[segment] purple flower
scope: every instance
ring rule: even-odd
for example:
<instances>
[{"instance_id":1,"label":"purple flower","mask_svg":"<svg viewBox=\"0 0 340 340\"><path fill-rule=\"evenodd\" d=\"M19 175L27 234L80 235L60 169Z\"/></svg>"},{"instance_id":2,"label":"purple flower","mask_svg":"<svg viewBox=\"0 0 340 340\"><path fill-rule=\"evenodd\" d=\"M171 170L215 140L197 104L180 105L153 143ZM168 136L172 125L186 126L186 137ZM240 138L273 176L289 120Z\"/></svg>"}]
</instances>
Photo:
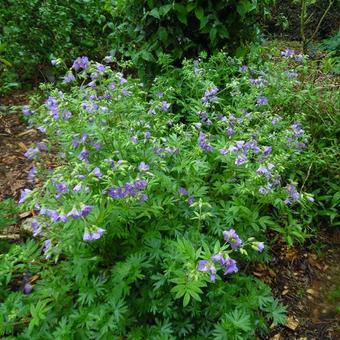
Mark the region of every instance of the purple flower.
<instances>
[{"instance_id":1,"label":"purple flower","mask_svg":"<svg viewBox=\"0 0 340 340\"><path fill-rule=\"evenodd\" d=\"M144 132L144 138L146 139L150 139L151 135L152 134L148 131Z\"/></svg>"},{"instance_id":2,"label":"purple flower","mask_svg":"<svg viewBox=\"0 0 340 340\"><path fill-rule=\"evenodd\" d=\"M68 192L68 188L66 184L66 183L63 182L61 183L56 184L56 188L59 193L66 193Z\"/></svg>"},{"instance_id":3,"label":"purple flower","mask_svg":"<svg viewBox=\"0 0 340 340\"><path fill-rule=\"evenodd\" d=\"M30 107L26 105L22 107L22 112L25 116L29 116L33 114L32 113L29 108Z\"/></svg>"},{"instance_id":4,"label":"purple flower","mask_svg":"<svg viewBox=\"0 0 340 340\"><path fill-rule=\"evenodd\" d=\"M89 61L88 57L84 56L80 57L78 57L73 63L72 68L76 71L80 70L81 69L86 69L88 65Z\"/></svg>"},{"instance_id":5,"label":"purple flower","mask_svg":"<svg viewBox=\"0 0 340 340\"><path fill-rule=\"evenodd\" d=\"M224 148L220 149L220 154L222 155L226 155L228 152L228 150Z\"/></svg>"},{"instance_id":6,"label":"purple flower","mask_svg":"<svg viewBox=\"0 0 340 340\"><path fill-rule=\"evenodd\" d=\"M257 105L267 105L268 103L268 98L265 96L261 95L257 97L256 100Z\"/></svg>"},{"instance_id":7,"label":"purple flower","mask_svg":"<svg viewBox=\"0 0 340 340\"><path fill-rule=\"evenodd\" d=\"M129 96L130 94L130 93L127 89L123 88L121 92L123 96Z\"/></svg>"},{"instance_id":8,"label":"purple flower","mask_svg":"<svg viewBox=\"0 0 340 340\"><path fill-rule=\"evenodd\" d=\"M231 230L225 231L223 232L224 240L230 244L232 249L236 249L241 247L243 243L234 229L229 229Z\"/></svg>"},{"instance_id":9,"label":"purple flower","mask_svg":"<svg viewBox=\"0 0 340 340\"><path fill-rule=\"evenodd\" d=\"M294 71L287 71L283 72L285 73L288 79L293 79L297 77L298 75L298 73Z\"/></svg>"},{"instance_id":10,"label":"purple flower","mask_svg":"<svg viewBox=\"0 0 340 340\"><path fill-rule=\"evenodd\" d=\"M169 103L166 101L162 101L161 106L161 110L165 112L166 112L168 111L170 107L170 103Z\"/></svg>"},{"instance_id":11,"label":"purple flower","mask_svg":"<svg viewBox=\"0 0 340 340\"><path fill-rule=\"evenodd\" d=\"M213 87L213 88L207 90L202 98L202 102L205 104L209 104L209 102L214 102L218 99L216 95L219 89L217 87Z\"/></svg>"},{"instance_id":12,"label":"purple flower","mask_svg":"<svg viewBox=\"0 0 340 340\"><path fill-rule=\"evenodd\" d=\"M67 215L67 217L71 217L75 219L79 219L82 215L81 214L77 209L73 208Z\"/></svg>"},{"instance_id":13,"label":"purple flower","mask_svg":"<svg viewBox=\"0 0 340 340\"><path fill-rule=\"evenodd\" d=\"M46 260L47 259L50 258L50 255L46 255L46 253L50 250L51 246L51 240L48 239L44 241L44 244L43 251L45 255Z\"/></svg>"},{"instance_id":14,"label":"purple flower","mask_svg":"<svg viewBox=\"0 0 340 340\"><path fill-rule=\"evenodd\" d=\"M105 66L99 63L96 63L96 68L99 73L101 73L105 72L106 68Z\"/></svg>"},{"instance_id":15,"label":"purple flower","mask_svg":"<svg viewBox=\"0 0 340 340\"><path fill-rule=\"evenodd\" d=\"M138 168L140 172L141 170L141 172L148 171L150 169L149 164L148 166L145 162L141 162Z\"/></svg>"},{"instance_id":16,"label":"purple flower","mask_svg":"<svg viewBox=\"0 0 340 340\"><path fill-rule=\"evenodd\" d=\"M147 182L143 180L136 180L133 185L134 188L140 190L145 189L147 185Z\"/></svg>"},{"instance_id":17,"label":"purple flower","mask_svg":"<svg viewBox=\"0 0 340 340\"><path fill-rule=\"evenodd\" d=\"M207 143L206 142L206 137L205 135L201 130L198 140L199 147L203 150L207 152L209 152L213 151L213 147Z\"/></svg>"},{"instance_id":18,"label":"purple flower","mask_svg":"<svg viewBox=\"0 0 340 340\"><path fill-rule=\"evenodd\" d=\"M131 136L131 141L135 144L139 143L138 142L138 137L137 136L133 136L132 138Z\"/></svg>"},{"instance_id":19,"label":"purple flower","mask_svg":"<svg viewBox=\"0 0 340 340\"><path fill-rule=\"evenodd\" d=\"M82 184L80 183L76 185L73 189L74 192L80 192L82 187Z\"/></svg>"},{"instance_id":20,"label":"purple flower","mask_svg":"<svg viewBox=\"0 0 340 340\"><path fill-rule=\"evenodd\" d=\"M41 151L46 151L47 149L47 144L44 142L38 142L37 145L38 150Z\"/></svg>"},{"instance_id":21,"label":"purple flower","mask_svg":"<svg viewBox=\"0 0 340 340\"><path fill-rule=\"evenodd\" d=\"M229 274L238 272L238 269L236 261L233 259L229 258L224 261L224 265L223 265L225 269L224 275L228 275Z\"/></svg>"},{"instance_id":22,"label":"purple flower","mask_svg":"<svg viewBox=\"0 0 340 340\"><path fill-rule=\"evenodd\" d=\"M248 69L249 68L245 65L242 65L239 69L240 72L246 72Z\"/></svg>"},{"instance_id":23,"label":"purple flower","mask_svg":"<svg viewBox=\"0 0 340 340\"><path fill-rule=\"evenodd\" d=\"M37 172L37 168L34 166L29 170L28 175L27 177L28 181L33 182L35 179Z\"/></svg>"},{"instance_id":24,"label":"purple flower","mask_svg":"<svg viewBox=\"0 0 340 340\"><path fill-rule=\"evenodd\" d=\"M52 66L53 66L57 65L58 61L59 60L54 59L52 60L51 61Z\"/></svg>"},{"instance_id":25,"label":"purple flower","mask_svg":"<svg viewBox=\"0 0 340 340\"><path fill-rule=\"evenodd\" d=\"M37 148L29 148L24 154L25 157L29 159L33 159L38 153L39 155L39 149Z\"/></svg>"},{"instance_id":26,"label":"purple flower","mask_svg":"<svg viewBox=\"0 0 340 340\"><path fill-rule=\"evenodd\" d=\"M147 198L149 198L147 194L143 193L140 197L139 199L140 203L143 203L149 199Z\"/></svg>"},{"instance_id":27,"label":"purple flower","mask_svg":"<svg viewBox=\"0 0 340 340\"><path fill-rule=\"evenodd\" d=\"M272 151L272 147L270 146L265 146L263 151L264 155L264 156L268 156Z\"/></svg>"},{"instance_id":28,"label":"purple flower","mask_svg":"<svg viewBox=\"0 0 340 340\"><path fill-rule=\"evenodd\" d=\"M87 161L87 159L89 155L89 151L85 149L83 149L80 153L78 157L79 160Z\"/></svg>"},{"instance_id":29,"label":"purple flower","mask_svg":"<svg viewBox=\"0 0 340 340\"><path fill-rule=\"evenodd\" d=\"M98 178L101 178L103 175L101 172L100 168L98 167L96 167L92 172L92 174Z\"/></svg>"},{"instance_id":30,"label":"purple flower","mask_svg":"<svg viewBox=\"0 0 340 340\"><path fill-rule=\"evenodd\" d=\"M85 231L83 235L83 240L86 241L92 241L100 239L105 231L105 230L101 228L97 228L94 232Z\"/></svg>"},{"instance_id":31,"label":"purple flower","mask_svg":"<svg viewBox=\"0 0 340 340\"><path fill-rule=\"evenodd\" d=\"M46 133L47 131L47 129L45 127L41 126L37 127L37 129L42 133Z\"/></svg>"},{"instance_id":32,"label":"purple flower","mask_svg":"<svg viewBox=\"0 0 340 340\"><path fill-rule=\"evenodd\" d=\"M295 123L291 125L291 129L293 130L294 137L298 138L299 137L303 135L304 134L304 130L302 128L300 123L299 122L295 122Z\"/></svg>"},{"instance_id":33,"label":"purple flower","mask_svg":"<svg viewBox=\"0 0 340 340\"><path fill-rule=\"evenodd\" d=\"M20 198L18 202L20 204L24 202L27 198L27 194L28 195L33 191L29 189L23 189L22 191L21 189Z\"/></svg>"},{"instance_id":34,"label":"purple flower","mask_svg":"<svg viewBox=\"0 0 340 340\"><path fill-rule=\"evenodd\" d=\"M225 260L223 254L221 253L219 253L214 255L210 258L215 262L217 262L223 265Z\"/></svg>"},{"instance_id":35,"label":"purple flower","mask_svg":"<svg viewBox=\"0 0 340 340\"><path fill-rule=\"evenodd\" d=\"M181 187L178 189L178 192L179 194L184 196L188 196L188 192L185 188Z\"/></svg>"},{"instance_id":36,"label":"purple flower","mask_svg":"<svg viewBox=\"0 0 340 340\"><path fill-rule=\"evenodd\" d=\"M289 183L286 187L287 193L288 191L289 199L288 197L285 201L284 200L285 204L289 205L293 203L294 203L299 200L300 196L300 195L297 190L295 186L290 184Z\"/></svg>"},{"instance_id":37,"label":"purple flower","mask_svg":"<svg viewBox=\"0 0 340 340\"><path fill-rule=\"evenodd\" d=\"M72 117L72 113L71 112L67 110L63 110L62 115L63 119L64 119L66 120L71 118Z\"/></svg>"},{"instance_id":38,"label":"purple flower","mask_svg":"<svg viewBox=\"0 0 340 340\"><path fill-rule=\"evenodd\" d=\"M282 117L278 116L277 116L273 118L272 121L272 125L277 125L282 119Z\"/></svg>"},{"instance_id":39,"label":"purple flower","mask_svg":"<svg viewBox=\"0 0 340 340\"><path fill-rule=\"evenodd\" d=\"M286 57L287 58L295 55L295 51L291 49L287 48L285 50L281 52L281 56L284 57Z\"/></svg>"},{"instance_id":40,"label":"purple flower","mask_svg":"<svg viewBox=\"0 0 340 340\"><path fill-rule=\"evenodd\" d=\"M27 283L26 282L23 288L23 293L27 295L31 293L33 288L31 284Z\"/></svg>"},{"instance_id":41,"label":"purple flower","mask_svg":"<svg viewBox=\"0 0 340 340\"><path fill-rule=\"evenodd\" d=\"M66 84L76 80L76 79L73 74L73 73L70 72L66 74L63 78L63 83Z\"/></svg>"},{"instance_id":42,"label":"purple flower","mask_svg":"<svg viewBox=\"0 0 340 340\"><path fill-rule=\"evenodd\" d=\"M82 207L80 213L82 217L85 217L90 214L90 213L94 207L95 206L88 205L86 205Z\"/></svg>"},{"instance_id":43,"label":"purple flower","mask_svg":"<svg viewBox=\"0 0 340 340\"><path fill-rule=\"evenodd\" d=\"M31 225L33 232L33 237L36 237L40 232L40 226L39 222L35 219L33 219Z\"/></svg>"},{"instance_id":44,"label":"purple flower","mask_svg":"<svg viewBox=\"0 0 340 340\"><path fill-rule=\"evenodd\" d=\"M266 167L262 166L260 166L256 171L257 174L259 174L263 175L268 174L268 169Z\"/></svg>"},{"instance_id":45,"label":"purple flower","mask_svg":"<svg viewBox=\"0 0 340 340\"><path fill-rule=\"evenodd\" d=\"M264 243L262 242L258 242L254 243L255 246L257 251L260 252L262 252L264 249Z\"/></svg>"},{"instance_id":46,"label":"purple flower","mask_svg":"<svg viewBox=\"0 0 340 340\"><path fill-rule=\"evenodd\" d=\"M204 272L210 272L210 278L211 282L215 282L216 278L216 269L214 265L208 261L206 260L200 260L198 264L198 270Z\"/></svg>"},{"instance_id":47,"label":"purple flower","mask_svg":"<svg viewBox=\"0 0 340 340\"><path fill-rule=\"evenodd\" d=\"M234 136L234 130L232 126L229 126L226 130L226 133L230 138L233 134Z\"/></svg>"},{"instance_id":48,"label":"purple flower","mask_svg":"<svg viewBox=\"0 0 340 340\"><path fill-rule=\"evenodd\" d=\"M235 161L235 163L238 167L239 166L247 162L247 160L248 160L246 155L238 155Z\"/></svg>"},{"instance_id":49,"label":"purple flower","mask_svg":"<svg viewBox=\"0 0 340 340\"><path fill-rule=\"evenodd\" d=\"M46 209L46 215L51 218L54 222L58 222L60 219L59 213L56 211L52 209ZM43 214L42 210L40 213Z\"/></svg>"},{"instance_id":50,"label":"purple flower","mask_svg":"<svg viewBox=\"0 0 340 340\"><path fill-rule=\"evenodd\" d=\"M111 56L107 56L102 60L106 63L112 63L113 61L113 57Z\"/></svg>"},{"instance_id":51,"label":"purple flower","mask_svg":"<svg viewBox=\"0 0 340 340\"><path fill-rule=\"evenodd\" d=\"M260 187L259 190L260 193L264 195L268 193L269 191L269 189L264 187Z\"/></svg>"},{"instance_id":52,"label":"purple flower","mask_svg":"<svg viewBox=\"0 0 340 340\"><path fill-rule=\"evenodd\" d=\"M192 196L191 195L188 199L188 204L191 206L194 202L194 197Z\"/></svg>"},{"instance_id":53,"label":"purple flower","mask_svg":"<svg viewBox=\"0 0 340 340\"><path fill-rule=\"evenodd\" d=\"M108 89L110 90L114 90L116 88L116 84L114 83L115 82L111 83L108 85Z\"/></svg>"}]
</instances>

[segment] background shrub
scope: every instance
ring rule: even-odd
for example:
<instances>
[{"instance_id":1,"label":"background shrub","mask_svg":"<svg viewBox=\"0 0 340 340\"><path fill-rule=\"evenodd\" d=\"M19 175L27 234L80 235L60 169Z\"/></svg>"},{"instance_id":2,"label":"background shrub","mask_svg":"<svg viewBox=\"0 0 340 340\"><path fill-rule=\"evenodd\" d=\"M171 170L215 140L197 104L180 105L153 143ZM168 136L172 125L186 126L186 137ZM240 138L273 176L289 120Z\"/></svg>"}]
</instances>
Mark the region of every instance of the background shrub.
<instances>
[{"instance_id":1,"label":"background shrub","mask_svg":"<svg viewBox=\"0 0 340 340\"><path fill-rule=\"evenodd\" d=\"M109 37L115 52L119 55L130 58L139 66L140 75L144 78L146 73L155 73L156 62L160 53L169 53L172 59L179 61L182 57L192 57L202 50L210 52L222 47L231 52L244 53L243 47L248 42L255 40L259 33L258 19L268 11L271 0L249 1L250 0L206 1L199 0L191 1L147 0L138 1L128 0L124 1L107 0L107 9L112 15L111 21L106 25L111 31ZM148 65L147 70L141 65Z\"/></svg>"},{"instance_id":2,"label":"background shrub","mask_svg":"<svg viewBox=\"0 0 340 340\"><path fill-rule=\"evenodd\" d=\"M0 15L0 42L4 47L1 52L4 58L12 64L14 68L7 68L7 72L2 75L3 83L9 82L30 80L53 80L54 77L50 70L50 60L59 57L69 62L77 56L85 53L91 56L99 56L104 55L111 45L103 33L103 27L106 22L106 14L104 8L105 0L50 0L46 1L38 0L23 1L3 0Z\"/></svg>"}]
</instances>

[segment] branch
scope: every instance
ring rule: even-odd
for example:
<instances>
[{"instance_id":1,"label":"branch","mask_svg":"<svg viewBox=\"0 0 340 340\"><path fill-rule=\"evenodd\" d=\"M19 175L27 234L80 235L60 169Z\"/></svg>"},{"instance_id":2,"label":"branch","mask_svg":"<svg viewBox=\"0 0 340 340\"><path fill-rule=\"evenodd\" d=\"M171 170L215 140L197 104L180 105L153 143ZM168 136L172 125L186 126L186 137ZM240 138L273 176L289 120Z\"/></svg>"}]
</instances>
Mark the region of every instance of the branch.
<instances>
[{"instance_id":1,"label":"branch","mask_svg":"<svg viewBox=\"0 0 340 340\"><path fill-rule=\"evenodd\" d=\"M315 30L310 39L311 40L309 41L314 40L315 37L320 28L321 25L327 14L332 6L334 2L334 0L329 0L329 2L328 6L322 16Z\"/></svg>"}]
</instances>

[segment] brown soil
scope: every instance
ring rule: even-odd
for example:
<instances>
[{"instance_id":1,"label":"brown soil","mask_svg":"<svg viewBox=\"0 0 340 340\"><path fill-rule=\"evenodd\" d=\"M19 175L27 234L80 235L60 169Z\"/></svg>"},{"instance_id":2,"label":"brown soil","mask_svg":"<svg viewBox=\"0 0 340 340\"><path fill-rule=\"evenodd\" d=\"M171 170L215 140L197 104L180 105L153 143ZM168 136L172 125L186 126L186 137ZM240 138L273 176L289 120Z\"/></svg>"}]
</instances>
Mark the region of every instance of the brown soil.
<instances>
[{"instance_id":1,"label":"brown soil","mask_svg":"<svg viewBox=\"0 0 340 340\"><path fill-rule=\"evenodd\" d=\"M287 308L287 321L285 326L273 327L269 336L265 338L274 340L295 339L317 340L340 339L340 230L331 232L320 232L319 236L308 247L299 247L289 248L283 244L274 245L272 262L267 265L259 264L254 274L270 285L274 294ZM334 295L337 289L337 296Z\"/></svg>"},{"instance_id":2,"label":"brown soil","mask_svg":"<svg viewBox=\"0 0 340 340\"><path fill-rule=\"evenodd\" d=\"M27 174L32 166L32 162L23 156L32 143L36 142L39 138L38 132L34 129L28 129L26 125L19 119L17 114L6 105L17 105L26 101L26 95L17 96L15 101L7 99L2 99L0 109L0 185L1 189L0 194L0 200L2 199L11 197L17 199L21 189L25 187L27 183Z\"/></svg>"}]
</instances>

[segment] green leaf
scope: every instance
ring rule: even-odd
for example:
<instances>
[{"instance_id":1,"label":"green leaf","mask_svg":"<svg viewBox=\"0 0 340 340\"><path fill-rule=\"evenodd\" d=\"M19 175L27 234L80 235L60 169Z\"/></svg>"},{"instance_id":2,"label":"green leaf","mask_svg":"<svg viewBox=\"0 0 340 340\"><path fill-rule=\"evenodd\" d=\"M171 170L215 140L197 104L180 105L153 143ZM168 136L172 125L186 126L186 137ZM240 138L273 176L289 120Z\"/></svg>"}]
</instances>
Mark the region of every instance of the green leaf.
<instances>
[{"instance_id":1,"label":"green leaf","mask_svg":"<svg viewBox=\"0 0 340 340\"><path fill-rule=\"evenodd\" d=\"M164 16L170 11L173 6L170 4L166 5L164 5L159 8L159 12L160 16Z\"/></svg>"},{"instance_id":2,"label":"green leaf","mask_svg":"<svg viewBox=\"0 0 340 340\"><path fill-rule=\"evenodd\" d=\"M164 43L167 42L168 38L168 33L165 27L160 27L158 31L158 35L160 40Z\"/></svg>"},{"instance_id":3,"label":"green leaf","mask_svg":"<svg viewBox=\"0 0 340 340\"><path fill-rule=\"evenodd\" d=\"M204 17L204 11L202 7L198 7L198 9L197 7L195 11L195 15L201 22Z\"/></svg>"},{"instance_id":4,"label":"green leaf","mask_svg":"<svg viewBox=\"0 0 340 340\"><path fill-rule=\"evenodd\" d=\"M187 10L185 6L180 4L175 4L174 8L175 8L178 20L184 24L187 25Z\"/></svg>"},{"instance_id":5,"label":"green leaf","mask_svg":"<svg viewBox=\"0 0 340 340\"><path fill-rule=\"evenodd\" d=\"M187 291L187 293L185 293L183 300L183 307L187 306L190 301L190 295Z\"/></svg>"},{"instance_id":6,"label":"green leaf","mask_svg":"<svg viewBox=\"0 0 340 340\"><path fill-rule=\"evenodd\" d=\"M149 12L149 16L150 15L158 19L160 19L160 14L158 8L154 8Z\"/></svg>"},{"instance_id":7,"label":"green leaf","mask_svg":"<svg viewBox=\"0 0 340 340\"><path fill-rule=\"evenodd\" d=\"M244 17L246 14L247 13L255 9L256 7L257 6L250 1L248 0L241 0L237 6L237 12L241 15L239 16Z\"/></svg>"}]
</instances>

